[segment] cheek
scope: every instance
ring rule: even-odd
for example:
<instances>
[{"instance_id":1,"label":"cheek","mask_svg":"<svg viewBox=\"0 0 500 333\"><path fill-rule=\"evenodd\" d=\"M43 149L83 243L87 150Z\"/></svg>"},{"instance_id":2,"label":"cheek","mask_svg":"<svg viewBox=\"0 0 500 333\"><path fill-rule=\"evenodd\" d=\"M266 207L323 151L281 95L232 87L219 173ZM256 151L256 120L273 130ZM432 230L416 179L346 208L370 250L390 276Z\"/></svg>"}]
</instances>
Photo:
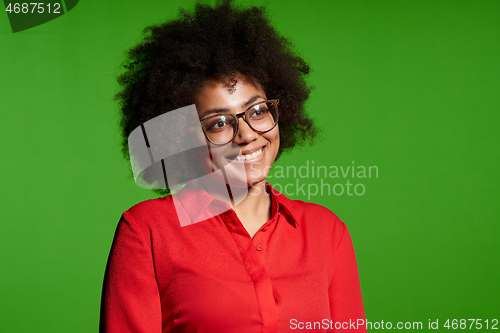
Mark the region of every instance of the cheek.
<instances>
[{"instance_id":1,"label":"cheek","mask_svg":"<svg viewBox=\"0 0 500 333\"><path fill-rule=\"evenodd\" d=\"M278 151L280 146L280 140L279 129L277 125L276 128L269 132L268 131L269 136L267 138L271 145L274 152L275 152L275 156L273 157L276 157Z\"/></svg>"}]
</instances>

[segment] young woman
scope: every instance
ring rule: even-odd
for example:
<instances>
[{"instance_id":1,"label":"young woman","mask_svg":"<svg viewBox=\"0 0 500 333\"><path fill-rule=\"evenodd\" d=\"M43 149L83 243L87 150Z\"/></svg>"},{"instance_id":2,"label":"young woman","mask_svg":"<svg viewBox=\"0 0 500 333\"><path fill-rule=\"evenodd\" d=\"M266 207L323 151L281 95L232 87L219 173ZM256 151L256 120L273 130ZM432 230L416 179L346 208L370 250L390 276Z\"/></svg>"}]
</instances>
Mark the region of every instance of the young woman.
<instances>
[{"instance_id":1,"label":"young woman","mask_svg":"<svg viewBox=\"0 0 500 333\"><path fill-rule=\"evenodd\" d=\"M314 136L316 130L302 108L310 92L303 78L310 70L303 60L291 52L289 42L278 35L268 22L262 8L239 9L226 1L213 7L198 4L193 14L182 11L179 19L146 29L144 41L130 51L127 71L118 79L124 88L117 96L121 103L124 152L134 161L130 140L135 134L144 135L145 148L165 178L160 187L154 172L141 174L142 179L169 196L140 203L124 212L117 228L106 270L101 309L101 332L284 332L300 329L323 332L335 329L365 331L364 327L351 325L365 318L354 251L347 228L331 211L318 205L288 199L265 182L269 170L281 153ZM157 160L157 146L172 147L178 153L174 158ZM165 135L165 143L152 138L153 128ZM187 116L180 120L169 115L184 115L194 111L195 123ZM181 178L184 187L172 196L173 191ZM177 149L194 138L200 142Z\"/></svg>"}]
</instances>

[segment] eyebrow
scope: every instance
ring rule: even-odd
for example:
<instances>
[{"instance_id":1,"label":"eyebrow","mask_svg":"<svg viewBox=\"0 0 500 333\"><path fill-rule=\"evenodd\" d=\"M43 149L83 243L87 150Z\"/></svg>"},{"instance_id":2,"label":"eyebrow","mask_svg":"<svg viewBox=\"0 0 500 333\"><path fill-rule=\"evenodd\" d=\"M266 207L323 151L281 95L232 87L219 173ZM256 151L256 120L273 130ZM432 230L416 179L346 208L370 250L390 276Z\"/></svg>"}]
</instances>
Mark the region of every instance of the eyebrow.
<instances>
[{"instance_id":1,"label":"eyebrow","mask_svg":"<svg viewBox=\"0 0 500 333\"><path fill-rule=\"evenodd\" d=\"M208 115L222 113L231 113L229 109L225 108L213 108L215 109L210 109L205 111L201 116L200 119L205 119ZM265 100L265 98L259 95L253 95L249 100L242 104L242 108L246 107L258 100L260 98L264 100Z\"/></svg>"}]
</instances>

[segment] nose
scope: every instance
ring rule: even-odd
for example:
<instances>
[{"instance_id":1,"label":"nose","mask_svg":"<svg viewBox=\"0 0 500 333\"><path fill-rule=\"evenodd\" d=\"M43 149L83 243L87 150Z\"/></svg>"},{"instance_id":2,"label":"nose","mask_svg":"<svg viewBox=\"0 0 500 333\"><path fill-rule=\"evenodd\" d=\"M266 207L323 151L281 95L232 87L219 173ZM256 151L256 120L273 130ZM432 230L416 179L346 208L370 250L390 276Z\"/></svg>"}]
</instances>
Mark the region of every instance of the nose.
<instances>
[{"instance_id":1,"label":"nose","mask_svg":"<svg viewBox=\"0 0 500 333\"><path fill-rule=\"evenodd\" d=\"M250 143L258 138L259 134L254 131L248 124L245 120L244 117L239 117L239 126L238 131L234 139L233 138L233 143L238 144Z\"/></svg>"}]
</instances>

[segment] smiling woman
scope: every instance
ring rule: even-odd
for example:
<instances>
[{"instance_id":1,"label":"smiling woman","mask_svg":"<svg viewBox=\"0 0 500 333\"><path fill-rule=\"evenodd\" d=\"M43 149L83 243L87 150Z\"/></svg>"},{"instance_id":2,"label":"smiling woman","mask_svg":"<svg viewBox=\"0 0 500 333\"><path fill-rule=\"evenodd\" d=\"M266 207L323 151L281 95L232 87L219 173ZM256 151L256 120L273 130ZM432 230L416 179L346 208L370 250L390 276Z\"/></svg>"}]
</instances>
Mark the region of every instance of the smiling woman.
<instances>
[{"instance_id":1,"label":"smiling woman","mask_svg":"<svg viewBox=\"0 0 500 333\"><path fill-rule=\"evenodd\" d=\"M174 178L165 165L171 162L161 159L165 180L164 197L140 203L124 212L117 228L105 274L101 311L100 332L284 332L294 329L292 321L342 323L365 319L356 261L347 227L329 209L310 203L290 200L272 188L266 181L269 171L281 152L313 138L316 130L302 108L310 92L303 78L309 69L303 60L290 52L290 43L277 34L265 17L263 8L240 9L225 1L214 7L198 4L193 14L182 11L178 20L147 28L144 41L131 50L127 70L119 79L124 89L116 96L121 103L124 150L128 159L127 139L136 128L147 137L148 128L164 113L176 109L175 114L182 114L184 106L195 105L195 129L179 124L181 135L173 135L160 146L176 147L187 140L200 139L195 149L173 156L177 171L186 174L196 168L197 176L186 176L184 186L173 195ZM149 157L156 156L155 146L145 146ZM315 331L329 331L331 326L322 326ZM154 181L146 172L145 181Z\"/></svg>"}]
</instances>

